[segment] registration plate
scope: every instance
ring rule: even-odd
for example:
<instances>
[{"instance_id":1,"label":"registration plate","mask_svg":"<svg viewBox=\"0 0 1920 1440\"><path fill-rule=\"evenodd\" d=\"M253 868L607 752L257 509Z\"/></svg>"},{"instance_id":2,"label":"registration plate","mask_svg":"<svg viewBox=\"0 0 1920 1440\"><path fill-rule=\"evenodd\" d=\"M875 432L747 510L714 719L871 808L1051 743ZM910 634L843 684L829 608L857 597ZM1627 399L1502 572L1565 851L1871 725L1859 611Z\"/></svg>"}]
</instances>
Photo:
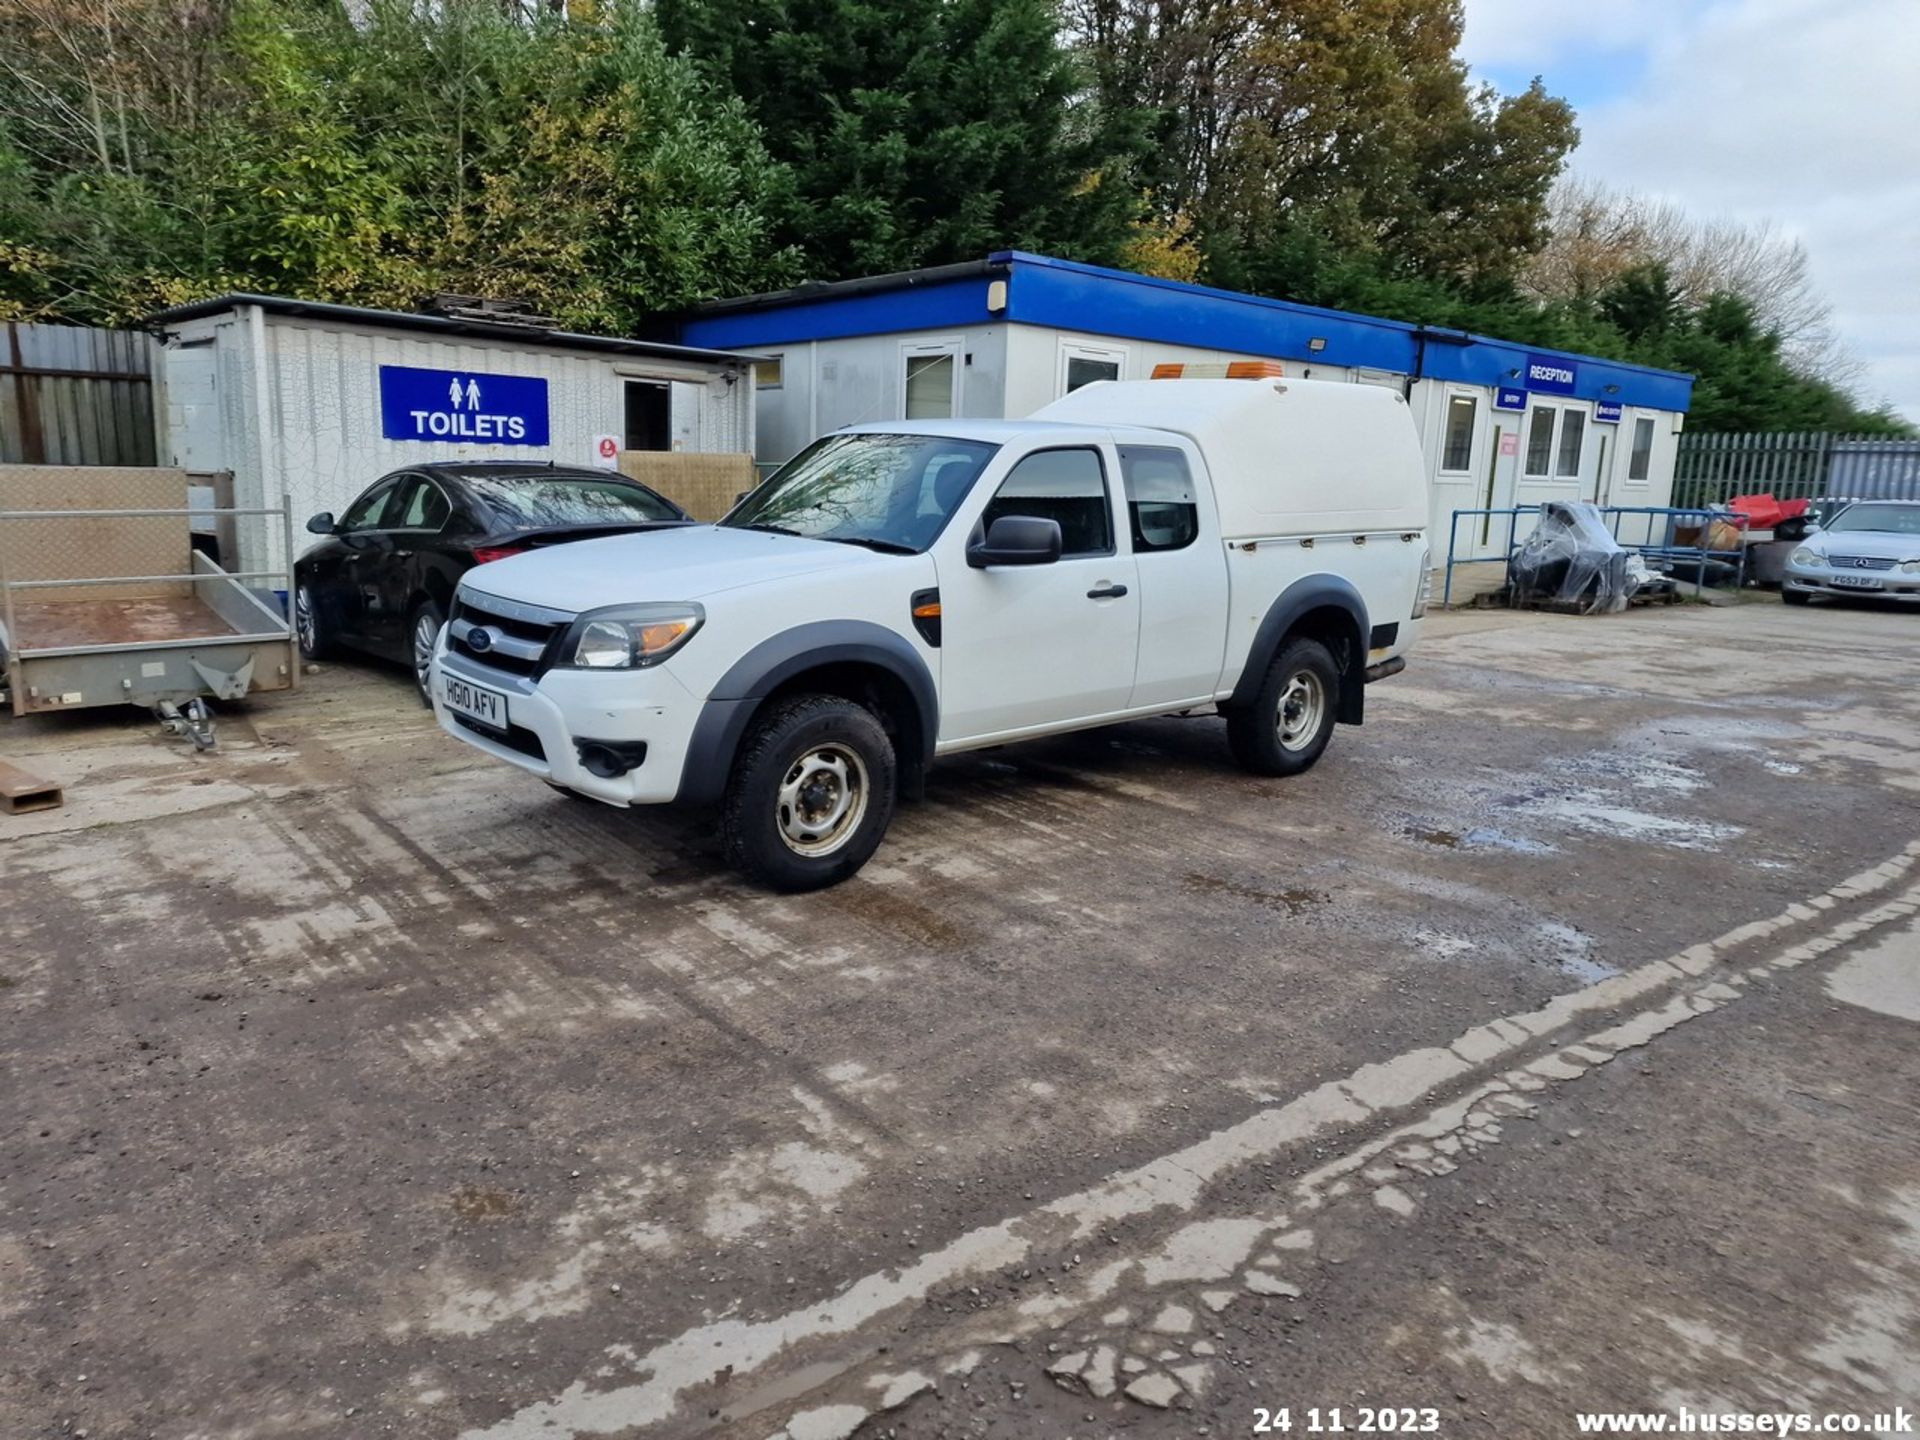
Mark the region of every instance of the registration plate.
<instances>
[{"instance_id":1,"label":"registration plate","mask_svg":"<svg viewBox=\"0 0 1920 1440\"><path fill-rule=\"evenodd\" d=\"M504 693L476 685L443 672L442 681L444 702L448 709L486 727L503 732L507 729L507 698Z\"/></svg>"},{"instance_id":2,"label":"registration plate","mask_svg":"<svg viewBox=\"0 0 1920 1440\"><path fill-rule=\"evenodd\" d=\"M1841 587L1866 590L1879 590L1884 582L1878 577L1862 575L1835 575L1828 582L1837 587Z\"/></svg>"}]
</instances>

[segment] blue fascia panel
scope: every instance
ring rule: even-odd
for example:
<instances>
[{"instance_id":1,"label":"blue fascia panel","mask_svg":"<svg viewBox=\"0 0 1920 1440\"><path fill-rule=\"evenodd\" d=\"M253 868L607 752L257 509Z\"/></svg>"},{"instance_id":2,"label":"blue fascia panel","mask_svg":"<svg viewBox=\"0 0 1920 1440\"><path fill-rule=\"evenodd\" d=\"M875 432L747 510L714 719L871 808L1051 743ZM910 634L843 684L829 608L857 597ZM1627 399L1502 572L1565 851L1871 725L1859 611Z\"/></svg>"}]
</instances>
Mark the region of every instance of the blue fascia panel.
<instances>
[{"instance_id":1,"label":"blue fascia panel","mask_svg":"<svg viewBox=\"0 0 1920 1440\"><path fill-rule=\"evenodd\" d=\"M1576 373L1571 393L1576 398L1681 412L1689 409L1693 379L1685 374L1517 344L1487 337L1429 329L1422 360L1419 326L1015 251L991 255L1008 283L1007 309L997 313L987 310L987 286L1001 275L985 275L852 296L800 299L740 313L690 318L681 325L681 343L715 349L762 349L814 340L946 329L1001 321L1293 361L1369 369L1491 387L1523 383L1530 355L1569 361ZM1319 352L1308 347L1315 337L1327 342Z\"/></svg>"},{"instance_id":2,"label":"blue fascia panel","mask_svg":"<svg viewBox=\"0 0 1920 1440\"><path fill-rule=\"evenodd\" d=\"M1526 373L1531 356L1564 361L1575 373L1571 397L1683 413L1690 408L1693 376L1567 352L1548 350L1473 335L1466 345L1428 343L1424 373L1430 378L1486 386L1526 386ZM1542 393L1541 399L1554 399L1557 395Z\"/></svg>"},{"instance_id":3,"label":"blue fascia panel","mask_svg":"<svg viewBox=\"0 0 1920 1440\"><path fill-rule=\"evenodd\" d=\"M1415 350L1415 326L1018 252L1001 252L991 259L1011 263L1008 318L1018 323L1239 353L1259 357L1411 373ZM1308 347L1314 337L1326 341L1318 353Z\"/></svg>"},{"instance_id":4,"label":"blue fascia panel","mask_svg":"<svg viewBox=\"0 0 1920 1440\"><path fill-rule=\"evenodd\" d=\"M987 287L992 277L981 275L943 283L853 296L796 301L771 308L685 320L680 330L685 344L718 349L751 349L774 345L878 334L954 328L1006 319L987 311Z\"/></svg>"}]
</instances>

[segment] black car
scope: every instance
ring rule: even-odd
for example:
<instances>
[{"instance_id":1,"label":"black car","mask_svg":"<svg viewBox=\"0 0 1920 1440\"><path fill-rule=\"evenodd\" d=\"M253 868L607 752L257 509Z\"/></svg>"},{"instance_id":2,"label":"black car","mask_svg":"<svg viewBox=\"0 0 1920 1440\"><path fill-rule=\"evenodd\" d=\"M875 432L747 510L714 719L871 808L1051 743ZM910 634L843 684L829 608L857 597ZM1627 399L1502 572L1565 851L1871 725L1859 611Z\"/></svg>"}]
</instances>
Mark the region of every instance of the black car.
<instances>
[{"instance_id":1,"label":"black car","mask_svg":"<svg viewBox=\"0 0 1920 1440\"><path fill-rule=\"evenodd\" d=\"M339 519L326 512L309 519L307 530L329 538L300 557L295 566L294 619L304 656L320 660L346 647L410 664L424 701L432 652L457 584L470 568L534 548L598 536L695 523L680 507L651 489L607 471L518 462L446 462L410 467L381 478L353 502Z\"/></svg>"}]
</instances>

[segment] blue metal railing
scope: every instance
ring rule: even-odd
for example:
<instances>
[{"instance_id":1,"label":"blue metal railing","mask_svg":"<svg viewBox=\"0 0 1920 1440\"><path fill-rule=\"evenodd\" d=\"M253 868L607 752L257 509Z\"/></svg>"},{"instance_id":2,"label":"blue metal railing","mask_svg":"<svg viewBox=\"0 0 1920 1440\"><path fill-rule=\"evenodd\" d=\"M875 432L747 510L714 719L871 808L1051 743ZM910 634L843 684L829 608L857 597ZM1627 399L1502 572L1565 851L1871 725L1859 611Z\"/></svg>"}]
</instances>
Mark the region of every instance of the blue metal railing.
<instances>
[{"instance_id":1,"label":"blue metal railing","mask_svg":"<svg viewBox=\"0 0 1920 1440\"><path fill-rule=\"evenodd\" d=\"M1687 507L1595 506L1613 538L1624 550L1636 552L1663 569L1682 572L1691 564L1696 598L1704 591L1707 568L1731 567L1736 590L1746 583L1746 550L1744 540L1731 552L1709 548L1711 526L1718 521L1743 532L1747 527L1746 516L1724 511ZM1442 606L1450 609L1454 566L1497 563L1508 566L1522 539L1516 533L1521 517L1539 518L1541 505L1492 509L1462 509L1451 512ZM1492 522L1501 516L1507 519L1506 547L1500 554L1484 556L1457 556L1459 522L1463 518L1484 518L1488 523L1481 528L1484 536L1492 531ZM1642 516L1645 524L1636 527L1644 537L1638 541L1622 538L1622 520ZM1678 544L1678 532L1687 524L1698 528L1697 544Z\"/></svg>"}]
</instances>

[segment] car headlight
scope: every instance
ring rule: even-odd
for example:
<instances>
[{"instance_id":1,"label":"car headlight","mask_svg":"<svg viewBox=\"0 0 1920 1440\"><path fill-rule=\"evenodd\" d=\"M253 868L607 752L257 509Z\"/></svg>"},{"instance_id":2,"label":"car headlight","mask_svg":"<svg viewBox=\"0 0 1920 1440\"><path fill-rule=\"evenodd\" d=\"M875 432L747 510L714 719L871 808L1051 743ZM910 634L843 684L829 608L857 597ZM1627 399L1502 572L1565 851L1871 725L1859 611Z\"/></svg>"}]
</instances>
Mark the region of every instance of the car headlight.
<instances>
[{"instance_id":1,"label":"car headlight","mask_svg":"<svg viewBox=\"0 0 1920 1440\"><path fill-rule=\"evenodd\" d=\"M705 620L703 607L690 603L658 603L610 607L589 612L576 619L568 648L573 667L607 669L642 668L662 662L688 641Z\"/></svg>"},{"instance_id":2,"label":"car headlight","mask_svg":"<svg viewBox=\"0 0 1920 1440\"><path fill-rule=\"evenodd\" d=\"M1824 564L1824 557L1817 551L1809 547L1802 547L1793 551L1790 557L1790 563L1799 566L1816 566Z\"/></svg>"},{"instance_id":3,"label":"car headlight","mask_svg":"<svg viewBox=\"0 0 1920 1440\"><path fill-rule=\"evenodd\" d=\"M1920 558L1901 563L1898 568L1902 574L1911 575L1920 575Z\"/></svg>"}]
</instances>

